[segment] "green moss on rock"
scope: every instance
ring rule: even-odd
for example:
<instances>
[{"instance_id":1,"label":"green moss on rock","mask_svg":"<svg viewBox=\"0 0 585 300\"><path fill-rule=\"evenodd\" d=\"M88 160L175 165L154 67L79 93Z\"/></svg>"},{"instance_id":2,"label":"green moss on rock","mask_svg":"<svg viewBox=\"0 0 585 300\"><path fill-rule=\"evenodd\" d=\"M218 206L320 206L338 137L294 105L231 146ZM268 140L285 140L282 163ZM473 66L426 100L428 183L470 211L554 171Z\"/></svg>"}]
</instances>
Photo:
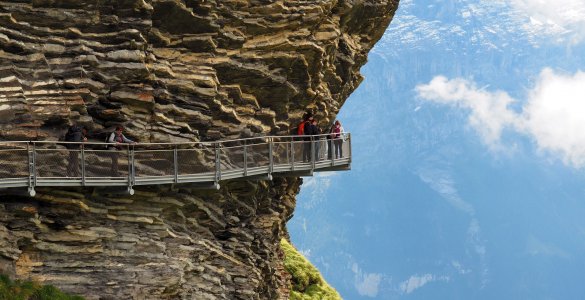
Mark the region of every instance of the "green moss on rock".
<instances>
[{"instance_id":1,"label":"green moss on rock","mask_svg":"<svg viewBox=\"0 0 585 300\"><path fill-rule=\"evenodd\" d=\"M12 281L6 276L0 274L0 300L83 300L84 298L80 296L72 296L62 292L52 285L41 285L35 282L27 281Z\"/></svg>"},{"instance_id":2,"label":"green moss on rock","mask_svg":"<svg viewBox=\"0 0 585 300\"><path fill-rule=\"evenodd\" d=\"M318 270L287 241L283 238L281 241L281 246L284 252L285 256L284 262L285 268L292 276L292 286L290 294L290 300L340 300L342 299L336 290L331 287L322 277Z\"/></svg>"}]
</instances>

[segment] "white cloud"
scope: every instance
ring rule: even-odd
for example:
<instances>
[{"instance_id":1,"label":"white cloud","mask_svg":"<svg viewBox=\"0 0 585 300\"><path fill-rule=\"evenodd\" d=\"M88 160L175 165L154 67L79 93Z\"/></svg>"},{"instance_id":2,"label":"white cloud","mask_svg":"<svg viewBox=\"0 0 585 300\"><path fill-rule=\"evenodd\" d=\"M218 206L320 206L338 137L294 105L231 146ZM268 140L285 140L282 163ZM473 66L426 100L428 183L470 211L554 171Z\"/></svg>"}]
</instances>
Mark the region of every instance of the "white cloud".
<instances>
[{"instance_id":1,"label":"white cloud","mask_svg":"<svg viewBox=\"0 0 585 300\"><path fill-rule=\"evenodd\" d=\"M472 270L464 267L459 261L453 260L451 263L452 266L456 269L459 274L464 275L472 272Z\"/></svg>"},{"instance_id":2,"label":"white cloud","mask_svg":"<svg viewBox=\"0 0 585 300\"><path fill-rule=\"evenodd\" d=\"M529 93L521 112L515 112L509 106L516 101L503 91L489 92L477 87L473 82L461 78L449 79L442 76L435 77L429 84L420 85L415 88L420 98L437 103L446 104L470 110L469 124L479 132L483 140L488 146L495 148L499 147L502 132L507 129L529 136L534 140L540 150L558 155L567 164L577 167L585 167L585 108L585 73L580 71L572 75L559 74L549 69L544 69L540 74L535 86Z\"/></svg>"},{"instance_id":3,"label":"white cloud","mask_svg":"<svg viewBox=\"0 0 585 300\"><path fill-rule=\"evenodd\" d=\"M570 254L558 247L554 245L546 243L538 239L533 236L530 236L526 244L526 250L530 255L535 256L551 256L566 259L570 258Z\"/></svg>"},{"instance_id":4,"label":"white cloud","mask_svg":"<svg viewBox=\"0 0 585 300\"><path fill-rule=\"evenodd\" d=\"M460 197L456 188L456 184L449 172L434 168L420 168L417 172L419 178L435 191L453 207L466 213L472 216L475 214L474 207Z\"/></svg>"},{"instance_id":5,"label":"white cloud","mask_svg":"<svg viewBox=\"0 0 585 300\"><path fill-rule=\"evenodd\" d=\"M355 283L359 294L363 296L376 297L378 293L379 285L382 278L381 274L369 273L364 275L361 281Z\"/></svg>"},{"instance_id":6,"label":"white cloud","mask_svg":"<svg viewBox=\"0 0 585 300\"><path fill-rule=\"evenodd\" d=\"M438 276L431 274L425 274L421 276L415 275L411 276L408 280L405 281L400 284L400 291L404 293L409 294L415 290L420 288L429 283L435 281L448 281L451 279L446 276Z\"/></svg>"},{"instance_id":7,"label":"white cloud","mask_svg":"<svg viewBox=\"0 0 585 300\"><path fill-rule=\"evenodd\" d=\"M509 0L512 6L524 15L528 17L529 22L527 22L524 29L530 32L540 32L549 35L554 35L565 34L569 36L571 43L576 43L581 41L585 36L585 1L567 0L557 0L553 1L541 0Z\"/></svg>"},{"instance_id":8,"label":"white cloud","mask_svg":"<svg viewBox=\"0 0 585 300\"><path fill-rule=\"evenodd\" d=\"M474 207L460 196L456 187L456 182L452 177L451 172L436 168L437 163L432 161L431 165L436 167L424 167L417 170L418 177L435 191L453 207L469 215L471 219L467 232L466 242L470 253L474 253L479 258L481 271L479 272L482 284L482 287L487 286L489 269L486 261L487 251L484 240L481 237L481 230L479 222L475 215L475 211ZM420 282L417 278L413 278L413 282L405 282L400 285L400 290L407 289L409 284L413 285ZM453 264L454 267L457 268L461 275L472 271L463 269L460 264Z\"/></svg>"},{"instance_id":9,"label":"white cloud","mask_svg":"<svg viewBox=\"0 0 585 300\"><path fill-rule=\"evenodd\" d=\"M500 136L502 131L505 127L513 124L516 120L516 116L508 107L515 101L505 93L500 91L493 93L486 92L483 88L478 88L474 83L461 78L449 79L443 76L436 76L429 84L416 86L416 90L421 98L439 103L452 105L470 110L469 123L480 132L481 136L487 144L495 146Z\"/></svg>"},{"instance_id":10,"label":"white cloud","mask_svg":"<svg viewBox=\"0 0 585 300\"><path fill-rule=\"evenodd\" d=\"M576 166L585 166L585 73L578 72L572 76L557 74L547 68L541 74L535 89L532 90L529 96L529 101L525 108L522 117L522 126L521 130L534 137L540 149L548 150L561 155L566 162Z\"/></svg>"},{"instance_id":11,"label":"white cloud","mask_svg":"<svg viewBox=\"0 0 585 300\"><path fill-rule=\"evenodd\" d=\"M382 280L382 274L374 273L366 273L361 270L357 264L358 263L352 263L351 269L354 274L355 280L355 286L359 294L363 296L374 297L378 296L379 288L380 284Z\"/></svg>"},{"instance_id":12,"label":"white cloud","mask_svg":"<svg viewBox=\"0 0 585 300\"><path fill-rule=\"evenodd\" d=\"M302 188L303 192L309 194L310 196L307 202L301 204L304 208L309 209L313 208L323 201L327 200L327 192L333 183L333 179L340 175L334 172L319 172L321 173L316 173L311 177L303 177L303 183Z\"/></svg>"}]
</instances>

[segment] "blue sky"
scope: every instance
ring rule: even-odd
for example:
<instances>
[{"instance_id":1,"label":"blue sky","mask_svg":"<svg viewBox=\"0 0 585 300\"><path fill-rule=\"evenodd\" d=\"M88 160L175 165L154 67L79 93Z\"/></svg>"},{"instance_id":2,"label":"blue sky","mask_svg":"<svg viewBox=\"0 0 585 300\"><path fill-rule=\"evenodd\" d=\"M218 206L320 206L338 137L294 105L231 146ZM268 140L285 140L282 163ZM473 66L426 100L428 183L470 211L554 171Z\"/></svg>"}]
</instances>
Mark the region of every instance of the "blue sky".
<instances>
[{"instance_id":1,"label":"blue sky","mask_svg":"<svg viewBox=\"0 0 585 300\"><path fill-rule=\"evenodd\" d=\"M351 172L318 174L304 181L294 218L288 223L293 243L320 269L327 280L347 299L582 299L585 292L581 279L585 274L585 172L585 56L585 1L497 0L493 1L403 0L394 20L362 69L366 79L345 104L339 116L346 129L352 132L354 160Z\"/></svg>"}]
</instances>

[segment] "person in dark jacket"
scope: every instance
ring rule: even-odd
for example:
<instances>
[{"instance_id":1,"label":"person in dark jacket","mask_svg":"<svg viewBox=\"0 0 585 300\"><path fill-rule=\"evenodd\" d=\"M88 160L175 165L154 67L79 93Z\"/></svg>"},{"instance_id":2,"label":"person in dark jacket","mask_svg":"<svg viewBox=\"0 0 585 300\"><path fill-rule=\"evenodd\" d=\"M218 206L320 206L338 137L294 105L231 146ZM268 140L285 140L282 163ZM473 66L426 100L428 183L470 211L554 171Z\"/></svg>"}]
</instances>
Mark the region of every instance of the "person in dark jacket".
<instances>
[{"instance_id":1,"label":"person in dark jacket","mask_svg":"<svg viewBox=\"0 0 585 300\"><path fill-rule=\"evenodd\" d=\"M73 125L68 130L65 136L65 141L70 143L65 144L65 148L69 149L69 155L67 169L67 176L72 177L77 177L80 175L79 160L79 155L82 145L80 144L87 141L87 129L81 126ZM76 143L78 144L71 144Z\"/></svg>"},{"instance_id":2,"label":"person in dark jacket","mask_svg":"<svg viewBox=\"0 0 585 300\"><path fill-rule=\"evenodd\" d=\"M315 151L315 160L318 161L319 159L320 143L320 139L319 135L321 134L321 131L317 124L318 123L316 119L313 119L311 125L311 132L313 135L313 142Z\"/></svg>"},{"instance_id":3,"label":"person in dark jacket","mask_svg":"<svg viewBox=\"0 0 585 300\"><path fill-rule=\"evenodd\" d=\"M310 162L311 160L311 146L312 142L315 137L314 137L317 133L318 128L314 125L313 126L314 119L312 115L310 115L308 119L305 123L304 134L305 136L303 146L303 162Z\"/></svg>"}]
</instances>

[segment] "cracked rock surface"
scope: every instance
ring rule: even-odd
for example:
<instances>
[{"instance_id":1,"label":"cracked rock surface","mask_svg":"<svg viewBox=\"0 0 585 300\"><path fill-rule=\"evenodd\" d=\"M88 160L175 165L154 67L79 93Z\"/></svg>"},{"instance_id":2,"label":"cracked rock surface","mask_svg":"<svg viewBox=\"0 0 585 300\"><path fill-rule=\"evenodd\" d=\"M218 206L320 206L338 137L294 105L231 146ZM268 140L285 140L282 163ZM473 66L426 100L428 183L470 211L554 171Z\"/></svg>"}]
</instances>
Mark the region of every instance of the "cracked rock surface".
<instances>
[{"instance_id":1,"label":"cracked rock surface","mask_svg":"<svg viewBox=\"0 0 585 300\"><path fill-rule=\"evenodd\" d=\"M142 142L204 141L274 134L288 134L306 109L313 109L323 128L331 123L345 100L362 80L359 69L366 61L368 52L383 33L398 6L398 0L195 0L15 0L0 2L0 140L60 140L70 123L88 126L90 140L98 141L117 124L125 124L127 136ZM199 190L187 185L140 187L134 196L120 195L108 188L60 189L38 189L35 199L0 191L0 271L17 278L37 280L94 299L287 299L289 278L283 270L279 240L287 235L285 223L292 215L301 180L293 177L262 181L224 181L220 191Z\"/></svg>"}]
</instances>

